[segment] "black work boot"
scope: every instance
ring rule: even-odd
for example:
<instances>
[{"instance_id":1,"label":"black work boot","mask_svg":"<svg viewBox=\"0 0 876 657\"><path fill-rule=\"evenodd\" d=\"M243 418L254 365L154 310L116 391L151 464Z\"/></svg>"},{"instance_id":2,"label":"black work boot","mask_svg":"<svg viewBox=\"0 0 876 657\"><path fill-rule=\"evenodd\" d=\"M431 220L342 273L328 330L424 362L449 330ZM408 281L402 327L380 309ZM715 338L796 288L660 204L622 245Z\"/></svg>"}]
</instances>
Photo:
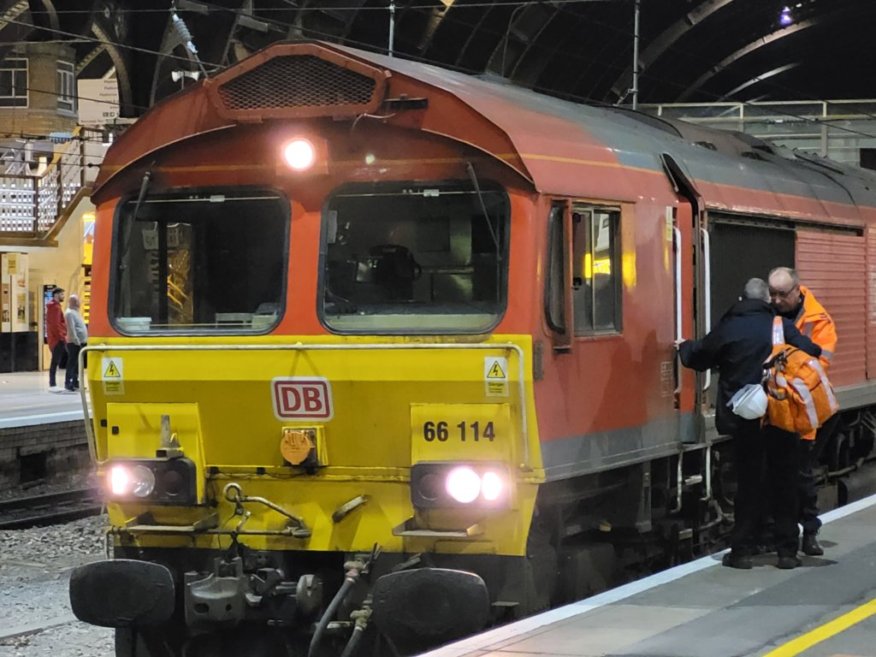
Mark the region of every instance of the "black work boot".
<instances>
[{"instance_id":1,"label":"black work boot","mask_svg":"<svg viewBox=\"0 0 876 657\"><path fill-rule=\"evenodd\" d=\"M789 555L779 555L776 565L777 568L782 569L793 569L801 565L801 560L794 555Z\"/></svg>"},{"instance_id":2,"label":"black work boot","mask_svg":"<svg viewBox=\"0 0 876 657\"><path fill-rule=\"evenodd\" d=\"M739 569L752 569L753 565L752 560L750 555L741 553L734 553L732 550L725 554L722 559L722 565L728 567Z\"/></svg>"},{"instance_id":3,"label":"black work boot","mask_svg":"<svg viewBox=\"0 0 876 657\"><path fill-rule=\"evenodd\" d=\"M825 553L823 549L819 544L815 533L804 533L801 542L801 551L808 556L821 556Z\"/></svg>"}]
</instances>

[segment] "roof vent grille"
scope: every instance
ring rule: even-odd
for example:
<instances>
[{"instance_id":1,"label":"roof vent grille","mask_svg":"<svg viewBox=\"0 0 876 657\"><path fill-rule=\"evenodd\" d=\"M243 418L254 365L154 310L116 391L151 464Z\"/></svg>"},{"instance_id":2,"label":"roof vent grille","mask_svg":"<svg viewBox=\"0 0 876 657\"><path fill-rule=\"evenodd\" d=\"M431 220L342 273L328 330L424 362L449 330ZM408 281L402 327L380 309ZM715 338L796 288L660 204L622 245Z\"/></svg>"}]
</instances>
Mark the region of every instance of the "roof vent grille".
<instances>
[{"instance_id":1,"label":"roof vent grille","mask_svg":"<svg viewBox=\"0 0 876 657\"><path fill-rule=\"evenodd\" d=\"M375 79L313 55L290 55L276 57L220 86L218 92L222 102L229 111L269 110L324 107L367 104L372 100L376 83Z\"/></svg>"}]
</instances>

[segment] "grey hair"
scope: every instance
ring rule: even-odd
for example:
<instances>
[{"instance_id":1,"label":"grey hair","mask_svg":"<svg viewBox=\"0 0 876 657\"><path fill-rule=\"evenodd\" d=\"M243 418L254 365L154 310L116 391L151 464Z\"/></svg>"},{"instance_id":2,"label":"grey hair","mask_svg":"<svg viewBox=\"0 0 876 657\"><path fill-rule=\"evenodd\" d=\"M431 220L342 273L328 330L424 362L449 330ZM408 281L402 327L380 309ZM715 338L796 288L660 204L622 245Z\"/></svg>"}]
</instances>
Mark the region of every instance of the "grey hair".
<instances>
[{"instance_id":1,"label":"grey hair","mask_svg":"<svg viewBox=\"0 0 876 657\"><path fill-rule=\"evenodd\" d=\"M774 268L769 272L768 278L772 279L775 274L785 274L790 277L794 286L799 285L800 282L799 277L795 269L783 266Z\"/></svg>"},{"instance_id":2,"label":"grey hair","mask_svg":"<svg viewBox=\"0 0 876 657\"><path fill-rule=\"evenodd\" d=\"M744 299L759 299L769 303L770 299L769 287L765 281L759 278L751 278L746 283L744 289Z\"/></svg>"},{"instance_id":3,"label":"grey hair","mask_svg":"<svg viewBox=\"0 0 876 657\"><path fill-rule=\"evenodd\" d=\"M80 306L80 301L78 295L72 293L68 298L68 308L78 309Z\"/></svg>"}]
</instances>

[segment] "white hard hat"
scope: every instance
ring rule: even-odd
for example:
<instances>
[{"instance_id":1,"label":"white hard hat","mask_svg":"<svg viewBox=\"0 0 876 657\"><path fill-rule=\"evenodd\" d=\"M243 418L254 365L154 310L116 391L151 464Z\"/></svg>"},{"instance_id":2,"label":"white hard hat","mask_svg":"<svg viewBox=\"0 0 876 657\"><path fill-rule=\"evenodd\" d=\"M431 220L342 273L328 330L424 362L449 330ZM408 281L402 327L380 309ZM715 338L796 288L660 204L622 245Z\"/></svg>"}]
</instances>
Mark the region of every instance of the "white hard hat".
<instances>
[{"instance_id":1,"label":"white hard hat","mask_svg":"<svg viewBox=\"0 0 876 657\"><path fill-rule=\"evenodd\" d=\"M762 384L747 384L741 388L732 396L727 405L732 409L733 413L745 419L751 420L761 418L766 414L769 400Z\"/></svg>"}]
</instances>

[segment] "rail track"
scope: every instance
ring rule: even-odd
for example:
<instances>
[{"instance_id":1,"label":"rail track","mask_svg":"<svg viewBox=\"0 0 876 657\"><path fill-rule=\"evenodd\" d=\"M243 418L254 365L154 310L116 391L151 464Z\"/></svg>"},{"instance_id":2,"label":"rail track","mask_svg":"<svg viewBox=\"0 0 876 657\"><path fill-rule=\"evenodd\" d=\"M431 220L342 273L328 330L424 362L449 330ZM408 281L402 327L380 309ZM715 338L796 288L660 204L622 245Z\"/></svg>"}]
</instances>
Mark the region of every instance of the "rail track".
<instances>
[{"instance_id":1,"label":"rail track","mask_svg":"<svg viewBox=\"0 0 876 657\"><path fill-rule=\"evenodd\" d=\"M89 488L66 491L0 500L0 529L19 529L68 521L98 514L103 506L97 490Z\"/></svg>"}]
</instances>

